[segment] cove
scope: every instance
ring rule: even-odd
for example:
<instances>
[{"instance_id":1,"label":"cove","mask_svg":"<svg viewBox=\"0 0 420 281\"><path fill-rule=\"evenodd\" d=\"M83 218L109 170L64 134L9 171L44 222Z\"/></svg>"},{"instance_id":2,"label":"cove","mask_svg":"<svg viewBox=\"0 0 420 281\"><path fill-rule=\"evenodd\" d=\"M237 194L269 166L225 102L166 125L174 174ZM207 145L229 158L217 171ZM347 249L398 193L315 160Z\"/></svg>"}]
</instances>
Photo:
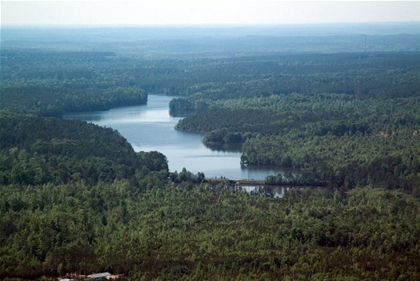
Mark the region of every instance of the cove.
<instances>
[{"instance_id":1,"label":"cove","mask_svg":"<svg viewBox=\"0 0 420 281\"><path fill-rule=\"evenodd\" d=\"M173 129L181 117L172 117L169 113L169 102L175 97L159 95L149 95L147 105L134 106L115 108L107 111L89 112L85 112L66 114L63 118L81 120L117 130L133 147L135 151L158 151L162 153L167 157L170 171L176 171L180 172L184 167L188 170L194 173L203 172L207 178L218 178L223 177L231 179L250 179L263 180L268 175L283 173L284 172L276 167L256 166L241 167L240 162L241 153L240 148L230 147L229 149L217 147L207 147L202 142L203 135L195 133L184 132Z\"/></svg>"}]
</instances>

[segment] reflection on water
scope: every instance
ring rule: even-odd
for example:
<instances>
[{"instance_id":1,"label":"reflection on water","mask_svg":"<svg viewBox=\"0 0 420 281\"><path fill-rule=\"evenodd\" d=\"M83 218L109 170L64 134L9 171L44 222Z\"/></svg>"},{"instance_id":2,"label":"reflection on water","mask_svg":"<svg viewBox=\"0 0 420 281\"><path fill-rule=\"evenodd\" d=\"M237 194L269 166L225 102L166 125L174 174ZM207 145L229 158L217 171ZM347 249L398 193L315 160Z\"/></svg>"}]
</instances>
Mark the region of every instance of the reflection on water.
<instances>
[{"instance_id":1,"label":"reflection on water","mask_svg":"<svg viewBox=\"0 0 420 281\"><path fill-rule=\"evenodd\" d=\"M104 111L85 113L68 114L64 118L73 119L79 119L90 122L100 124L117 124L140 123L155 123L170 122L173 120L168 120L167 110L153 110L152 112L144 111L143 106L132 106L134 107L112 109L108 111ZM181 118L173 118L177 121Z\"/></svg>"},{"instance_id":2,"label":"reflection on water","mask_svg":"<svg viewBox=\"0 0 420 281\"><path fill-rule=\"evenodd\" d=\"M241 152L242 150L242 144L238 143L226 143L222 144L212 143L209 144L208 143L204 144L206 147L213 151L220 151L237 152Z\"/></svg>"},{"instance_id":3,"label":"reflection on water","mask_svg":"<svg viewBox=\"0 0 420 281\"><path fill-rule=\"evenodd\" d=\"M284 173L276 167L255 166L241 167L240 161L241 151L240 145L203 145L202 140L203 136L200 134L177 131L173 128L182 117L174 117L169 114L169 102L173 97L154 95L149 95L147 105L116 108L106 111L68 114L64 118L82 120L102 126L110 127L117 130L133 147L135 151L160 151L167 157L170 170L179 172L184 167L194 173L203 172L208 178L215 177L223 177L231 179L250 179L263 180L267 175Z\"/></svg>"}]
</instances>

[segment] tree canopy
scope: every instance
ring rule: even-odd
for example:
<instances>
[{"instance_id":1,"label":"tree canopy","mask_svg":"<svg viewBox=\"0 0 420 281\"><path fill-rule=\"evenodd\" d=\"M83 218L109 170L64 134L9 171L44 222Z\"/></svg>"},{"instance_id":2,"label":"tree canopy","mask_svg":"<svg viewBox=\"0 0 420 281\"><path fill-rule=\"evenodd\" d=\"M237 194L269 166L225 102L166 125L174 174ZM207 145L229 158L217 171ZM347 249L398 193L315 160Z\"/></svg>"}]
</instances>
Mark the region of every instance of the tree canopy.
<instances>
[{"instance_id":1,"label":"tree canopy","mask_svg":"<svg viewBox=\"0 0 420 281\"><path fill-rule=\"evenodd\" d=\"M364 38L359 35L321 37L287 37L203 38L166 39L142 32L148 39L136 40L136 29L122 30L95 29L89 33L95 35L79 42L69 39L69 30L50 31L35 38L18 29L15 40L7 28L1 55L0 122L0 280L55 280L60 276L106 271L122 275L126 280L420 280L420 130L420 72L419 35L369 36L370 48L353 50L355 39ZM151 92L178 96L168 105L172 114L186 117L179 122L178 129L203 133L204 143L242 144L242 164L271 164L292 168L300 174L288 173L268 176L265 184L288 184L281 199L273 196L261 187L251 194L241 187L207 182L203 173L192 174L186 167L180 171L169 172L166 156L157 151L137 152L116 130L60 117L67 112L103 110L118 106L145 104ZM119 31L124 41L108 38Z\"/></svg>"}]
</instances>

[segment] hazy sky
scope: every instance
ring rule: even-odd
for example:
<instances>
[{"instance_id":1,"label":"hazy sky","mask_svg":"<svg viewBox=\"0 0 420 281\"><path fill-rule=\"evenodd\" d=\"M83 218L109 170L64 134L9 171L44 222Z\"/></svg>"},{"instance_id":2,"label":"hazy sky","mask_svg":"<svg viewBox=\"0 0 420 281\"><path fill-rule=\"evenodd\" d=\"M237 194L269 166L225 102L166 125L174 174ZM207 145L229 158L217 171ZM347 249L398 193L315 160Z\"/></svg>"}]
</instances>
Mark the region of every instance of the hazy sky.
<instances>
[{"instance_id":1,"label":"hazy sky","mask_svg":"<svg viewBox=\"0 0 420 281\"><path fill-rule=\"evenodd\" d=\"M420 21L420 1L285 1L247 0L243 1L227 0L220 1L200 0L189 1L181 0L164 1L160 0L138 1L1 1L1 25L112 25L116 24L125 25L156 25L179 24L273 24L306 23L353 22Z\"/></svg>"}]
</instances>

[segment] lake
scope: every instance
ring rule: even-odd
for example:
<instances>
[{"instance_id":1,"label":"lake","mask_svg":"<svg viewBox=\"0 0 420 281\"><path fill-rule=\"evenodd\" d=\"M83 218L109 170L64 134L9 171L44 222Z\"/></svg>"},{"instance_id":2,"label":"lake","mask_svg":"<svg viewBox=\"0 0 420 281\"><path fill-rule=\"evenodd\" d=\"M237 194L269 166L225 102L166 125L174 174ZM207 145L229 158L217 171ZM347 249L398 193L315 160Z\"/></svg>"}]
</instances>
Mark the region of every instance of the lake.
<instances>
[{"instance_id":1,"label":"lake","mask_svg":"<svg viewBox=\"0 0 420 281\"><path fill-rule=\"evenodd\" d=\"M241 151L240 147L227 149L210 147L205 146L202 142L203 135L195 133L182 132L173 129L181 117L172 117L169 113L169 102L174 98L169 96L153 95L149 95L147 105L133 106L116 108L106 111L74 113L65 115L64 118L82 120L106 127L110 127L118 131L133 147L135 151L158 151L162 153L167 157L170 171L181 171L183 167L194 173L203 172L207 178L218 177L216 178L225 177L231 179L251 179L262 180L268 175L282 173L282 170L273 167L257 166L241 167L240 162Z\"/></svg>"}]
</instances>

